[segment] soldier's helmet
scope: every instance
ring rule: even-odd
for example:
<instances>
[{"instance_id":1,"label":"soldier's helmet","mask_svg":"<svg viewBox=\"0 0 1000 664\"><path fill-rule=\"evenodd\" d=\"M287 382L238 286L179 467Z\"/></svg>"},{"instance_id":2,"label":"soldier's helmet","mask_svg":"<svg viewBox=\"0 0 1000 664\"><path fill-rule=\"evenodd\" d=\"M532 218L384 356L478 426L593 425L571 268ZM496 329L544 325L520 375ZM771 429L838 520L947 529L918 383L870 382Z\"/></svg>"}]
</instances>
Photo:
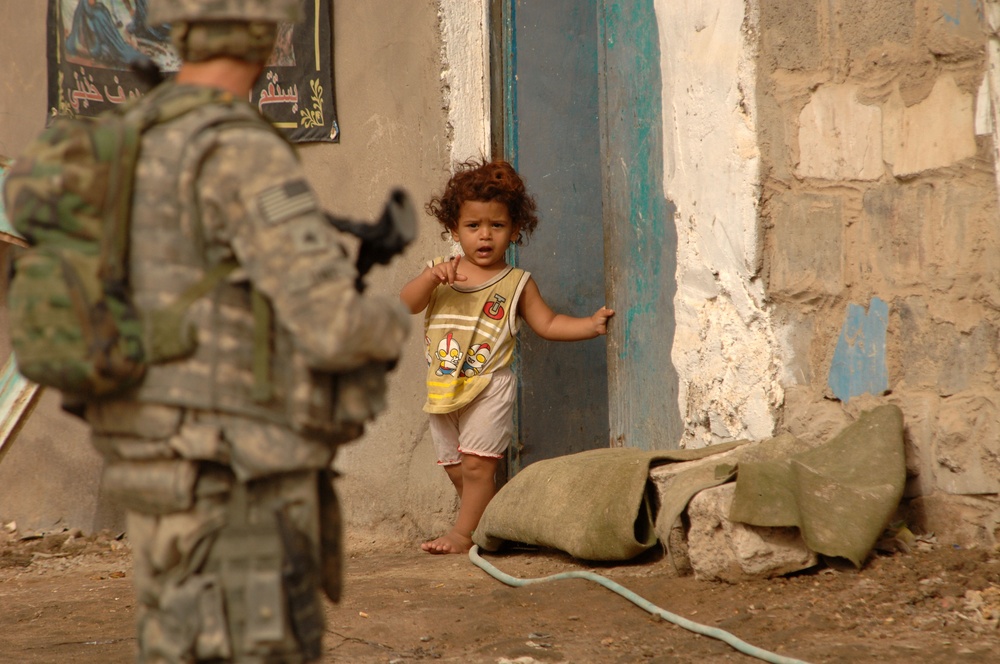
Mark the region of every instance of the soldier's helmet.
<instances>
[{"instance_id":1,"label":"soldier's helmet","mask_svg":"<svg viewBox=\"0 0 1000 664\"><path fill-rule=\"evenodd\" d=\"M231 21L276 23L287 22L294 23L303 20L302 0L149 0L148 21L151 24L182 22Z\"/></svg>"},{"instance_id":2,"label":"soldier's helmet","mask_svg":"<svg viewBox=\"0 0 1000 664\"><path fill-rule=\"evenodd\" d=\"M171 28L171 41L182 59L189 62L199 62L219 56L230 56L253 62L262 63L268 59L276 39L278 23L301 21L303 17L302 0L150 0L148 20L151 24L168 23Z\"/></svg>"}]
</instances>

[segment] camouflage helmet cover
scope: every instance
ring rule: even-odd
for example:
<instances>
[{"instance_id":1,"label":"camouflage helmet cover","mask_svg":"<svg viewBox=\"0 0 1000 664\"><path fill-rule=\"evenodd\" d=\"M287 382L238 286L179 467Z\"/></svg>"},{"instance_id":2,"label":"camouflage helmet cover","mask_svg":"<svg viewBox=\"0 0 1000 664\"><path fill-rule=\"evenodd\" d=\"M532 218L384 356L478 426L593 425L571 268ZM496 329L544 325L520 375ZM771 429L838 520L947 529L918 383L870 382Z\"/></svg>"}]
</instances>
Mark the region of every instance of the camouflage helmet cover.
<instances>
[{"instance_id":1,"label":"camouflage helmet cover","mask_svg":"<svg viewBox=\"0 0 1000 664\"><path fill-rule=\"evenodd\" d=\"M298 22L303 19L302 0L150 0L148 18L149 24L172 23L177 21L194 22L227 21L260 22L265 23Z\"/></svg>"}]
</instances>

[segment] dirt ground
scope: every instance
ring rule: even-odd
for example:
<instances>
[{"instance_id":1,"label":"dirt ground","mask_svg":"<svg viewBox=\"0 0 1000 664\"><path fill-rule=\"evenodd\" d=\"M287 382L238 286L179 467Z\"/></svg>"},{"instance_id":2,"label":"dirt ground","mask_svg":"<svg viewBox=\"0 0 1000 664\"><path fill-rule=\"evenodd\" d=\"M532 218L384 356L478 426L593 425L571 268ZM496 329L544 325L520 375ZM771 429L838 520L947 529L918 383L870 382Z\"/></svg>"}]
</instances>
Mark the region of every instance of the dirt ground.
<instances>
[{"instance_id":1,"label":"dirt ground","mask_svg":"<svg viewBox=\"0 0 1000 664\"><path fill-rule=\"evenodd\" d=\"M825 566L781 578L731 584L676 577L657 551L629 564L593 566L554 551L515 549L482 557L501 571L519 578L536 578L567 571L593 571L677 616L731 633L748 644L790 658L814 663L995 662L1000 659L1000 552L958 548L931 540L907 553L875 553L860 572ZM347 564L345 596L339 606L328 605L324 662L401 663L417 661L513 663L606 662L761 662L721 641L697 634L651 614L611 590L587 579L554 580L518 588L502 584L462 556L430 556L413 546L367 549L355 542ZM129 544L106 533L90 537L62 533L30 538L7 532L0 534L0 662L102 664L134 661L133 607Z\"/></svg>"}]
</instances>

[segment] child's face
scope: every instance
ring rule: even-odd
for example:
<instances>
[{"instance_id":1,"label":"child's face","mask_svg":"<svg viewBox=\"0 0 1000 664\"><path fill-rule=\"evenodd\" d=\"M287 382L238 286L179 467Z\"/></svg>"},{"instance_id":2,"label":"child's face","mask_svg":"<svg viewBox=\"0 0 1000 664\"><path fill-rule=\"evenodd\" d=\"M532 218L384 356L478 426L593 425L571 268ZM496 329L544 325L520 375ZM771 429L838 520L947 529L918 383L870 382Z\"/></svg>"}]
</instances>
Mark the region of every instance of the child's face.
<instances>
[{"instance_id":1,"label":"child's face","mask_svg":"<svg viewBox=\"0 0 1000 664\"><path fill-rule=\"evenodd\" d=\"M484 269L497 268L506 265L504 255L511 241L517 239L519 231L512 222L506 204L495 201L464 201L460 208L457 227L452 233L453 240L459 242L467 260Z\"/></svg>"}]
</instances>

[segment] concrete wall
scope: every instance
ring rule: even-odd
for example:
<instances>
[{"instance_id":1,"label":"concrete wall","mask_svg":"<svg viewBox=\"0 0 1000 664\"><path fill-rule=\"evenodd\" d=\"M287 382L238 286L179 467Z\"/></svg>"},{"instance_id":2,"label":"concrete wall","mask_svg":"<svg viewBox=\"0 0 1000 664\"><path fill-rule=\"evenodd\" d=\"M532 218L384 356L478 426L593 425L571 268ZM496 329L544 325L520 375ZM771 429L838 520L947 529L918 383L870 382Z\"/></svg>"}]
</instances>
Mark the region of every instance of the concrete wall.
<instances>
[{"instance_id":1,"label":"concrete wall","mask_svg":"<svg viewBox=\"0 0 1000 664\"><path fill-rule=\"evenodd\" d=\"M756 7L741 0L720 0L710 3L682 3L658 0L655 5L660 26L665 158L664 171L665 195L675 204L678 241L676 313L676 333L672 356L680 378L679 407L685 423L681 446L694 447L741 438L762 439L772 435L782 395L773 326L762 279L762 234L758 224L761 158L757 142L756 60Z\"/></svg>"},{"instance_id":2,"label":"concrete wall","mask_svg":"<svg viewBox=\"0 0 1000 664\"><path fill-rule=\"evenodd\" d=\"M467 2L373 0L334 3L335 83L341 143L300 146L306 173L326 208L356 218L375 218L390 188L404 185L421 204L448 179L453 143L464 152L478 153L487 145L488 99L484 70L483 8ZM361 440L343 449L336 464L345 476L340 484L350 535L357 539L416 539L440 533L453 518L454 490L435 464L423 412L423 353L419 318L414 317L414 331L399 367L390 379L389 410ZM60 412L56 395L47 393L0 466L0 522L16 521L22 530L46 530L66 525L90 530L109 525L120 527L120 519L100 504L97 491L101 460L91 451L85 426ZM0 0L0 24L4 25L0 55L0 154L17 155L30 137L43 128L46 109L45 1ZM418 243L391 266L375 268L369 281L372 292L394 296L428 257L446 252L437 224L422 212ZM442 27L450 25L451 42L442 38ZM3 358L9 351L5 335L1 335ZM450 68L442 64L446 55L457 63Z\"/></svg>"}]
</instances>

